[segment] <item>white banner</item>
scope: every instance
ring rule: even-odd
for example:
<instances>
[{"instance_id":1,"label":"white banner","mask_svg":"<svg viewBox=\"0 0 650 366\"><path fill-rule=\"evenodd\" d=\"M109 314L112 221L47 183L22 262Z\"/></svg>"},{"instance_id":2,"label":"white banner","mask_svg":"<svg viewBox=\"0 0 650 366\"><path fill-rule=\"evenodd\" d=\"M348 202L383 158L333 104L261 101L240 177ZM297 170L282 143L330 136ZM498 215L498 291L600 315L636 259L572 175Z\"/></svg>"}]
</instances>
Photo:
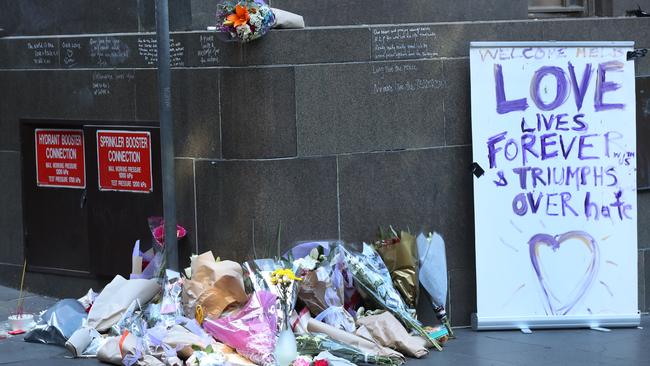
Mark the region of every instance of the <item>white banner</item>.
<instances>
[{"instance_id":1,"label":"white banner","mask_svg":"<svg viewBox=\"0 0 650 366\"><path fill-rule=\"evenodd\" d=\"M613 326L630 326L638 324L635 96L634 62L626 59L626 53L634 48L632 42L574 42L488 43L474 42L470 49L473 159L486 173L474 180L475 229L477 288L477 313L474 326L479 329L548 327Z\"/></svg>"}]
</instances>

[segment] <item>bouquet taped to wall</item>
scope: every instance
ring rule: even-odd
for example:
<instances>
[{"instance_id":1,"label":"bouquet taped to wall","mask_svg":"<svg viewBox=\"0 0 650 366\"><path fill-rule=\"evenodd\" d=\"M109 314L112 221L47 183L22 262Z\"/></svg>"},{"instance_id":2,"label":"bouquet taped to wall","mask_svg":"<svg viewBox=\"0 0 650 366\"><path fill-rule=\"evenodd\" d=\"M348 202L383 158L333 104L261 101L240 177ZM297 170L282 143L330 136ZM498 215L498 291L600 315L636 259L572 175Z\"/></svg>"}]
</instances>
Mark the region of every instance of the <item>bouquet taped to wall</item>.
<instances>
[{"instance_id":1,"label":"bouquet taped to wall","mask_svg":"<svg viewBox=\"0 0 650 366\"><path fill-rule=\"evenodd\" d=\"M217 30L225 40L244 43L252 41L265 35L274 26L276 19L274 14L269 6L262 0L222 0L218 6L217 15Z\"/></svg>"}]
</instances>

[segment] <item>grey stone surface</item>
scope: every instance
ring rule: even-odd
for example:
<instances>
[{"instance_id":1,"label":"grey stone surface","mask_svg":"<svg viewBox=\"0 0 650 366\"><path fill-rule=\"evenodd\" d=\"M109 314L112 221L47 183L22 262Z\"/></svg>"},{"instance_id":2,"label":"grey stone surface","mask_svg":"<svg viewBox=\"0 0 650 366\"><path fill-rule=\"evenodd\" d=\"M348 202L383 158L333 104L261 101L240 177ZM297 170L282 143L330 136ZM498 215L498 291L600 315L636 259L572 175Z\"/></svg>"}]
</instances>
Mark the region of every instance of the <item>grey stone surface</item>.
<instances>
[{"instance_id":1,"label":"grey stone surface","mask_svg":"<svg viewBox=\"0 0 650 366\"><path fill-rule=\"evenodd\" d=\"M296 155L296 120L294 68L290 67L272 68L239 68L223 69L222 74L220 97L222 129L222 152L224 158L262 158L291 157Z\"/></svg>"},{"instance_id":2,"label":"grey stone surface","mask_svg":"<svg viewBox=\"0 0 650 366\"><path fill-rule=\"evenodd\" d=\"M0 262L18 264L22 265L23 259L23 239L21 178L20 152L0 152L0 169L3 173L0 176L0 185L1 189L0 196L0 231L3 233L2 238L2 250L0 250Z\"/></svg>"},{"instance_id":3,"label":"grey stone surface","mask_svg":"<svg viewBox=\"0 0 650 366\"><path fill-rule=\"evenodd\" d=\"M399 227L408 227L413 231L436 231L444 238L447 250L448 266L450 270L459 269L474 270L474 256L472 178L468 168L471 160L469 147L455 147L381 153L361 154L338 157L341 222L341 238L354 242L367 241L375 238L378 226L395 225Z\"/></svg>"},{"instance_id":4,"label":"grey stone surface","mask_svg":"<svg viewBox=\"0 0 650 366\"><path fill-rule=\"evenodd\" d=\"M66 34L99 33L138 31L138 18L137 3L141 1L125 0L118 0L107 2L100 0L4 0L0 6L0 24L12 34L23 35Z\"/></svg>"},{"instance_id":5,"label":"grey stone surface","mask_svg":"<svg viewBox=\"0 0 650 366\"><path fill-rule=\"evenodd\" d=\"M474 268L470 269L451 270L449 274L449 299L450 305L448 310L450 319L453 326L466 326L471 324L471 314L476 312L476 276Z\"/></svg>"},{"instance_id":6,"label":"grey stone surface","mask_svg":"<svg viewBox=\"0 0 650 366\"><path fill-rule=\"evenodd\" d=\"M177 223L187 229L187 236L179 242L179 257L181 269L190 266L190 255L198 253L196 242L197 232L195 224L195 200L194 159L175 159L176 190Z\"/></svg>"},{"instance_id":7,"label":"grey stone surface","mask_svg":"<svg viewBox=\"0 0 650 366\"><path fill-rule=\"evenodd\" d=\"M282 249L287 249L294 241L338 237L336 194L336 158L312 158L308 159L287 159L263 161L196 161L198 237L200 251L211 250L223 259L242 260L253 258L253 238L255 243L257 257L261 258L276 255L276 238L278 227L281 223Z\"/></svg>"},{"instance_id":8,"label":"grey stone surface","mask_svg":"<svg viewBox=\"0 0 650 366\"><path fill-rule=\"evenodd\" d=\"M444 108L445 120L445 139L446 145L454 145L471 144L471 109L469 59L447 59L443 61L443 72L445 80Z\"/></svg>"},{"instance_id":9,"label":"grey stone surface","mask_svg":"<svg viewBox=\"0 0 650 366\"><path fill-rule=\"evenodd\" d=\"M132 120L135 115L135 73L130 70L72 70L66 71L59 70L55 71L27 71L18 76L19 88L15 90L19 118L61 118L94 120Z\"/></svg>"},{"instance_id":10,"label":"grey stone surface","mask_svg":"<svg viewBox=\"0 0 650 366\"><path fill-rule=\"evenodd\" d=\"M643 223L650 222L650 191L642 191L637 193L638 236L638 245L639 249L650 249L650 226Z\"/></svg>"},{"instance_id":11,"label":"grey stone surface","mask_svg":"<svg viewBox=\"0 0 650 366\"><path fill-rule=\"evenodd\" d=\"M646 304L646 289L645 266L645 256L643 250L639 250L637 253L638 259L638 303L639 311L643 312L647 311Z\"/></svg>"},{"instance_id":12,"label":"grey stone surface","mask_svg":"<svg viewBox=\"0 0 650 366\"><path fill-rule=\"evenodd\" d=\"M434 36L428 41L430 45L427 50L441 57L468 57L470 42L475 41L539 41L544 40L543 29L549 26L546 21L526 21L516 21L476 22L442 23L428 25ZM382 27L382 29L387 29L390 27ZM402 26L394 26L399 29Z\"/></svg>"},{"instance_id":13,"label":"grey stone surface","mask_svg":"<svg viewBox=\"0 0 650 366\"><path fill-rule=\"evenodd\" d=\"M0 71L0 129L3 133L0 133L0 150L19 151L20 147L18 112L18 106L25 102L17 99L15 91L18 90L21 81L25 80L24 74L7 71Z\"/></svg>"},{"instance_id":14,"label":"grey stone surface","mask_svg":"<svg viewBox=\"0 0 650 366\"><path fill-rule=\"evenodd\" d=\"M650 146L646 143L650 137L650 77L637 78L636 79L636 115L637 155L637 184L640 189L646 189L650 188ZM650 241L650 236L645 236L644 240ZM644 244L650 246L650 243ZM640 203L639 207L643 207ZM649 199L645 198L646 202Z\"/></svg>"},{"instance_id":15,"label":"grey stone surface","mask_svg":"<svg viewBox=\"0 0 650 366\"><path fill-rule=\"evenodd\" d=\"M398 3L390 0L324 0L313 2L298 0L271 0L271 6L279 8L300 14L305 18L305 23L309 26L320 26L372 24L416 23L450 21L481 20L514 19L525 19L527 15L527 1L520 0L512 1L494 0L484 1L479 5L469 0L433 2L425 0L403 0Z\"/></svg>"},{"instance_id":16,"label":"grey stone surface","mask_svg":"<svg viewBox=\"0 0 650 366\"><path fill-rule=\"evenodd\" d=\"M216 20L215 20L217 8L215 2L203 0L190 0L191 14L192 23L191 27L195 30L205 30L207 26L212 26L215 24Z\"/></svg>"},{"instance_id":17,"label":"grey stone surface","mask_svg":"<svg viewBox=\"0 0 650 366\"><path fill-rule=\"evenodd\" d=\"M168 0L168 4L169 24L170 30L188 30L192 29L192 9L191 2L187 0ZM138 10L138 21L139 31L156 31L156 22L155 1L141 0L137 0Z\"/></svg>"},{"instance_id":18,"label":"grey stone surface","mask_svg":"<svg viewBox=\"0 0 650 366\"><path fill-rule=\"evenodd\" d=\"M398 62L379 62L360 64L308 66L296 68L296 100L299 156L439 146L444 144L443 106L444 84L441 61L402 61Z\"/></svg>"},{"instance_id":19,"label":"grey stone surface","mask_svg":"<svg viewBox=\"0 0 650 366\"><path fill-rule=\"evenodd\" d=\"M172 109L175 129L174 133L175 141L175 156L180 157L221 158L221 138L219 92L220 69L178 69L172 71ZM136 72L138 82L136 86L136 119L158 121L158 102L157 73L152 70L140 70Z\"/></svg>"},{"instance_id":20,"label":"grey stone surface","mask_svg":"<svg viewBox=\"0 0 650 366\"><path fill-rule=\"evenodd\" d=\"M650 35L650 18L590 18L588 19L565 19L546 21L543 30L543 35L545 40L572 41L635 41L636 44L642 46L648 46Z\"/></svg>"},{"instance_id":21,"label":"grey stone surface","mask_svg":"<svg viewBox=\"0 0 650 366\"><path fill-rule=\"evenodd\" d=\"M647 312L650 308L649 306L650 304L650 291L646 291L648 290L647 286L650 282L650 265L646 265L646 263L650 264L650 250L643 250L639 252L643 255L644 266L643 264L644 275L643 275L646 286L646 290L644 294L646 308L645 309ZM638 295L641 296L641 294Z\"/></svg>"},{"instance_id":22,"label":"grey stone surface","mask_svg":"<svg viewBox=\"0 0 650 366\"><path fill-rule=\"evenodd\" d=\"M296 64L334 62L365 61L370 59L370 30L365 27L341 28L311 28L291 30L273 30L262 39L244 45L236 43L223 43L221 47L223 58L222 65L231 65Z\"/></svg>"}]
</instances>

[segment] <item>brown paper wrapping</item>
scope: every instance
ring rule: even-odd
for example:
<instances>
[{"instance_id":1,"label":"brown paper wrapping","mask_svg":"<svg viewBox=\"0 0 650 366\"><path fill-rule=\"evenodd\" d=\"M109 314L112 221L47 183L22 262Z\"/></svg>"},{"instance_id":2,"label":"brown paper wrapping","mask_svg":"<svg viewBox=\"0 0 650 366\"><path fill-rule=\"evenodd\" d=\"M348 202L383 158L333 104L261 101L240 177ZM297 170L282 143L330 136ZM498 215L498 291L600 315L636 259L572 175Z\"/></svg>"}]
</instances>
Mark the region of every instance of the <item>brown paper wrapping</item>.
<instances>
[{"instance_id":1,"label":"brown paper wrapping","mask_svg":"<svg viewBox=\"0 0 650 366\"><path fill-rule=\"evenodd\" d=\"M191 266L192 270L192 278L184 282L182 297L185 313L193 318L196 310L196 305L201 305L206 316L218 318L229 307L242 305L246 303L248 299L244 288L242 267L237 263L232 261L224 261L216 262L211 250L193 259Z\"/></svg>"},{"instance_id":2,"label":"brown paper wrapping","mask_svg":"<svg viewBox=\"0 0 650 366\"><path fill-rule=\"evenodd\" d=\"M402 230L400 237L400 241L394 244L382 245L376 248L390 273L395 287L399 292L406 304L412 308L416 308L419 290L418 269L418 255L416 241L416 237Z\"/></svg>"},{"instance_id":3,"label":"brown paper wrapping","mask_svg":"<svg viewBox=\"0 0 650 366\"><path fill-rule=\"evenodd\" d=\"M360 328L356 332L366 332L370 334L374 340L383 346L395 349L410 357L420 358L427 355L428 351L424 344L428 343L423 338L415 336L411 336L399 321L389 312L383 312L376 315L372 315L360 318L356 321Z\"/></svg>"},{"instance_id":4,"label":"brown paper wrapping","mask_svg":"<svg viewBox=\"0 0 650 366\"><path fill-rule=\"evenodd\" d=\"M309 271L302 275L302 280L299 284L299 289L298 296L305 304L311 313L311 314L315 316L321 313L328 307L325 303L325 291L332 285L327 281L319 281L316 271Z\"/></svg>"},{"instance_id":5,"label":"brown paper wrapping","mask_svg":"<svg viewBox=\"0 0 650 366\"><path fill-rule=\"evenodd\" d=\"M355 347L369 354L375 354L381 356L385 356L401 360L402 364L405 360L405 356L396 351L386 347L384 347L370 340L334 327L314 319L309 319L307 327L308 331L312 333L323 333L335 340Z\"/></svg>"}]
</instances>

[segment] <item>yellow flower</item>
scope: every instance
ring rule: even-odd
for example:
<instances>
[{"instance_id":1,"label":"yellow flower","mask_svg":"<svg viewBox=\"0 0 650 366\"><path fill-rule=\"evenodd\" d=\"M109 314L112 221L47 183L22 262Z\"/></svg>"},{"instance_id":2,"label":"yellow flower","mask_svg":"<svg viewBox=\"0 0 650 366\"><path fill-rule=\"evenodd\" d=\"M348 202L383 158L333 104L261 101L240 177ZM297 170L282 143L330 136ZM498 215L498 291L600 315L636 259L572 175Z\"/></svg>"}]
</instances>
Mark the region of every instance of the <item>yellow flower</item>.
<instances>
[{"instance_id":1,"label":"yellow flower","mask_svg":"<svg viewBox=\"0 0 650 366\"><path fill-rule=\"evenodd\" d=\"M301 281L302 279L296 276L295 275L291 269L278 269L274 271L273 271L271 275L271 280L274 285L278 283L289 283L292 281Z\"/></svg>"}]
</instances>

